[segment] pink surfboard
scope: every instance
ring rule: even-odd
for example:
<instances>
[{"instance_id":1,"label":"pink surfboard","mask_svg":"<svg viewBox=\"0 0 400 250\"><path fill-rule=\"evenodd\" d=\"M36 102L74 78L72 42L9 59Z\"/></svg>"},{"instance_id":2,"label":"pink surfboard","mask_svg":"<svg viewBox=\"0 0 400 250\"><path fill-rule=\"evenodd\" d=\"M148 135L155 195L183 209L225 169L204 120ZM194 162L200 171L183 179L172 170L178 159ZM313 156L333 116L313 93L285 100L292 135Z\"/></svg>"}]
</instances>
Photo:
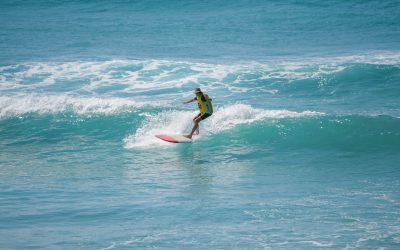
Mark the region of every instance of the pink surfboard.
<instances>
[{"instance_id":1,"label":"pink surfboard","mask_svg":"<svg viewBox=\"0 0 400 250\"><path fill-rule=\"evenodd\" d=\"M185 143L192 142L192 140L180 134L160 134L158 135L154 135L158 138L165 141L173 143Z\"/></svg>"}]
</instances>

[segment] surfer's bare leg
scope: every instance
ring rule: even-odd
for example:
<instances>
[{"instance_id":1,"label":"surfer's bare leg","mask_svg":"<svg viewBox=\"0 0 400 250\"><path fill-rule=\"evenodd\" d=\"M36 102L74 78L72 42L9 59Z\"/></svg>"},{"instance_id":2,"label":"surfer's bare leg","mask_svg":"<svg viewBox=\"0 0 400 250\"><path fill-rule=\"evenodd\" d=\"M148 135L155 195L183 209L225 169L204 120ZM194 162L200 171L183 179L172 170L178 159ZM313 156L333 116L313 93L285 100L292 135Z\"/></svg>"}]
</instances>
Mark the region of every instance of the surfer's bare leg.
<instances>
[{"instance_id":1,"label":"surfer's bare leg","mask_svg":"<svg viewBox=\"0 0 400 250\"><path fill-rule=\"evenodd\" d=\"M186 137L190 139L191 139L194 133L199 130L199 122L201 121L201 117L196 117L194 120L194 125L190 134L185 136Z\"/></svg>"},{"instance_id":2,"label":"surfer's bare leg","mask_svg":"<svg viewBox=\"0 0 400 250\"><path fill-rule=\"evenodd\" d=\"M200 131L199 130L199 126L197 126L197 128L195 132L192 134L198 135ZM199 118L199 115L197 116L194 118L193 117L193 122L196 123L196 119Z\"/></svg>"}]
</instances>

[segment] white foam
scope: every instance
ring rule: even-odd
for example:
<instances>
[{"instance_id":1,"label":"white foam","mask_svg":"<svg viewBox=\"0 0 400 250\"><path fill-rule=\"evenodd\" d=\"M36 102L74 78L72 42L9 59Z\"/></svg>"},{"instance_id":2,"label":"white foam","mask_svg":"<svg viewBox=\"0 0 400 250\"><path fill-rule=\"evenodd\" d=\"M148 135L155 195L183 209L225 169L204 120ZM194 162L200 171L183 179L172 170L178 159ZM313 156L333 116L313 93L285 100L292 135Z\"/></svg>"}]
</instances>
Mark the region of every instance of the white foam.
<instances>
[{"instance_id":1,"label":"white foam","mask_svg":"<svg viewBox=\"0 0 400 250\"><path fill-rule=\"evenodd\" d=\"M191 84L199 82L203 78L212 79L216 81L220 81L228 74L237 70L237 67L207 64L159 60L110 60L112 61L94 62L50 62L46 63L40 62L34 62L17 65L7 66L0 67L0 90L13 90L17 89L29 91L33 91L40 88L68 81L85 81L75 90L93 92L100 88L117 84L126 86L124 92L169 88L179 88L187 84ZM181 70L186 70L187 72L183 74L177 74Z\"/></svg>"},{"instance_id":2,"label":"white foam","mask_svg":"<svg viewBox=\"0 0 400 250\"><path fill-rule=\"evenodd\" d=\"M221 90L229 90L233 92L246 92L253 91L257 82L265 80L281 80L290 82L296 80L316 78L329 74L337 73L345 69L347 63L389 64L400 65L400 53L386 52L375 52L370 54L323 58L305 58L290 60L277 59L261 63L253 62L242 62L234 64L222 64L178 61L156 60L120 60L98 61L52 62L32 62L0 67L0 91L23 91L27 93L41 92L46 87L68 86L67 92L71 94L88 93L95 93L103 91L104 87L110 87L107 93L138 93L142 91L170 89L174 90L178 88L205 85L208 91ZM259 90L269 92L268 86ZM74 83L68 87L70 82Z\"/></svg>"},{"instance_id":3,"label":"white foam","mask_svg":"<svg viewBox=\"0 0 400 250\"><path fill-rule=\"evenodd\" d=\"M370 64L393 65L399 65L400 63L400 52L384 51L379 51L375 52L372 52L363 54L355 55L340 56L328 58L322 58L317 60L316 62L321 61L326 61L328 60L333 63L366 63Z\"/></svg>"},{"instance_id":4,"label":"white foam","mask_svg":"<svg viewBox=\"0 0 400 250\"><path fill-rule=\"evenodd\" d=\"M308 116L322 115L322 113L311 111L297 112L285 110L267 110L254 108L249 105L241 104L234 104L232 105L223 107L216 110L213 115L202 123L201 128L201 134L198 138L194 136L195 140L201 138L201 135L205 135L219 133L219 132L231 129L240 124L248 124L267 119L271 119L292 118ZM156 145L164 145L168 144L154 137L154 135L159 134L177 133L180 134L190 132L193 124L192 120L196 113L192 111L166 111L147 118L134 134L127 136L124 140L125 146L128 148L133 148L148 147Z\"/></svg>"},{"instance_id":5,"label":"white foam","mask_svg":"<svg viewBox=\"0 0 400 250\"><path fill-rule=\"evenodd\" d=\"M148 116L140 127L136 131L134 134L127 136L124 140L125 146L128 148L133 148L148 147L156 145L165 145L170 143L162 141L154 136L160 134L179 134L188 133L188 130L192 124L193 112L187 111L165 111L153 116Z\"/></svg>"},{"instance_id":6,"label":"white foam","mask_svg":"<svg viewBox=\"0 0 400 250\"><path fill-rule=\"evenodd\" d=\"M313 246L320 247L332 247L333 245L333 243L331 242L327 243L319 242L314 240L310 240L308 241L301 241L299 242L305 243L309 243L313 245Z\"/></svg>"},{"instance_id":7,"label":"white foam","mask_svg":"<svg viewBox=\"0 0 400 250\"><path fill-rule=\"evenodd\" d=\"M102 250L108 250L113 249L118 245L114 242L112 242L111 245L105 248L102 248Z\"/></svg>"},{"instance_id":8,"label":"white foam","mask_svg":"<svg viewBox=\"0 0 400 250\"><path fill-rule=\"evenodd\" d=\"M323 113L313 111L309 111L297 112L285 110L270 110L260 109L254 108L249 105L241 104L235 104L230 106L226 106L219 109L217 111L208 121L209 122L206 127L206 131L214 133L230 129L238 125L243 124L248 124L267 119L271 119L292 118L308 116L322 115Z\"/></svg>"},{"instance_id":9,"label":"white foam","mask_svg":"<svg viewBox=\"0 0 400 250\"><path fill-rule=\"evenodd\" d=\"M58 113L67 111L71 111L78 114L98 113L101 114L111 114L123 111L130 111L145 106L163 106L163 102L142 102L142 103L128 99L118 98L81 97L77 97L66 95L22 95L18 96L0 96L0 118L10 116L14 116L29 113L37 113L41 114L52 113Z\"/></svg>"},{"instance_id":10,"label":"white foam","mask_svg":"<svg viewBox=\"0 0 400 250\"><path fill-rule=\"evenodd\" d=\"M400 65L400 53L386 52L379 52L369 54L322 58L309 58L288 60L276 59L261 63L253 62L242 62L234 64L220 64L180 61L154 60L120 60L98 61L52 62L32 62L0 67L0 91L18 91L22 90L30 93L40 91L44 87L72 82L82 82L71 87L68 91L73 94L80 91L95 92L107 86L124 86L111 91L129 93L151 90L176 89L186 86L201 85L206 85L209 92L215 89L230 89L235 92L244 92L253 90L252 83L260 80L277 79L284 79L290 81L302 79L315 78L327 74L338 73L347 67L343 64L352 63L364 63Z\"/></svg>"}]
</instances>

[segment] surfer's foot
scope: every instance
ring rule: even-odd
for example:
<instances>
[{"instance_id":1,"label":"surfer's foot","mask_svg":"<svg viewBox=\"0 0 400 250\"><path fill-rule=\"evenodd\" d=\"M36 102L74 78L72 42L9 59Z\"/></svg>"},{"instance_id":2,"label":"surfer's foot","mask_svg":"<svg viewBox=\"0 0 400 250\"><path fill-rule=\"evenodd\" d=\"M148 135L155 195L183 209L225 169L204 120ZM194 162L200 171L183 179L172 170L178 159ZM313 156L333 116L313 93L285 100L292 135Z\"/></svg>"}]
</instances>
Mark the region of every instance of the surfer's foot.
<instances>
[{"instance_id":1,"label":"surfer's foot","mask_svg":"<svg viewBox=\"0 0 400 250\"><path fill-rule=\"evenodd\" d=\"M188 134L190 135L182 135L185 137L189 139L192 139L192 135Z\"/></svg>"}]
</instances>

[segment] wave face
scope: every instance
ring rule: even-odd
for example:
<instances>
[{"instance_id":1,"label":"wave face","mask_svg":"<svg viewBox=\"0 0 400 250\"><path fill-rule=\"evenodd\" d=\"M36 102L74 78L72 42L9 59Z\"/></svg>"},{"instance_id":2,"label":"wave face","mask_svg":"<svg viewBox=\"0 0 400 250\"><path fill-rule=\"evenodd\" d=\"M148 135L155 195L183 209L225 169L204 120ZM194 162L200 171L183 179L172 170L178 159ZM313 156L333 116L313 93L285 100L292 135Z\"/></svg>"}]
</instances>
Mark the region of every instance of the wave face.
<instances>
[{"instance_id":1,"label":"wave face","mask_svg":"<svg viewBox=\"0 0 400 250\"><path fill-rule=\"evenodd\" d=\"M400 119L389 116L337 115L331 115L314 111L306 111L298 112L286 110L270 110L253 108L249 105L241 104L234 104L216 109L215 114L202 124L200 136L194 139L198 144L221 146L228 142L250 145L254 147L271 147L277 150L330 149L328 150L370 152L374 150L389 151L395 152L400 149ZM153 136L162 133L186 133L191 130L193 111L172 110L150 107L139 108L125 104L109 108L110 102L99 102L95 99L88 99L95 103L87 106L79 106L80 102L74 104L77 108L68 108L64 110L57 105L49 109L46 105L40 109L40 113L33 112L3 119L0 123L3 127L2 140L12 145L17 145L31 142L36 138L38 143L51 141L64 140L68 136L78 136L88 137L95 141L105 139L119 143L125 148L144 149L154 149L172 146L158 139Z\"/></svg>"}]
</instances>

